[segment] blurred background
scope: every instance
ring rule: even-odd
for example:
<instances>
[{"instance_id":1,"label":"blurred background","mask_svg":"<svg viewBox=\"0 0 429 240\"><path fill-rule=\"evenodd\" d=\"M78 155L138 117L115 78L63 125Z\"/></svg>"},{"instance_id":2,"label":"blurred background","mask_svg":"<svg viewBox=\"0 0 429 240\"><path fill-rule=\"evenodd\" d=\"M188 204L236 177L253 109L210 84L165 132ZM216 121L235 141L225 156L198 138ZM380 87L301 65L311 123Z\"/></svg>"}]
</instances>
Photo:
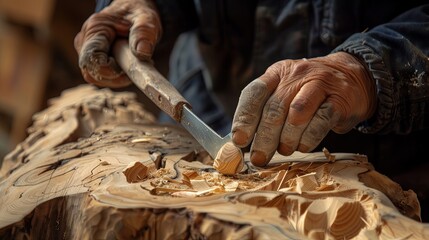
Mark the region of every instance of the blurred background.
<instances>
[{"instance_id":1,"label":"blurred background","mask_svg":"<svg viewBox=\"0 0 429 240\"><path fill-rule=\"evenodd\" d=\"M85 20L94 11L95 1L81 0L68 1L46 0L0 0L0 159L26 137L26 129L31 123L31 116L36 112L46 107L47 99L57 96L65 89L84 83L79 71L77 56L73 46L74 37Z\"/></svg>"},{"instance_id":2,"label":"blurred background","mask_svg":"<svg viewBox=\"0 0 429 240\"><path fill-rule=\"evenodd\" d=\"M78 57L73 44L75 35L79 32L84 21L95 11L95 0L0 0L0 165L4 156L26 137L26 130L31 124L31 118L33 114L47 107L47 100L60 95L63 90L85 83L81 75L78 65ZM118 89L118 91L131 91L136 92L140 101L144 102L150 111L157 112L156 106L152 105L135 87L131 86L126 88ZM167 69L168 64L159 64ZM161 56L164 51L159 51ZM157 61L161 62L159 56ZM172 46L172 42L168 45Z\"/></svg>"}]
</instances>

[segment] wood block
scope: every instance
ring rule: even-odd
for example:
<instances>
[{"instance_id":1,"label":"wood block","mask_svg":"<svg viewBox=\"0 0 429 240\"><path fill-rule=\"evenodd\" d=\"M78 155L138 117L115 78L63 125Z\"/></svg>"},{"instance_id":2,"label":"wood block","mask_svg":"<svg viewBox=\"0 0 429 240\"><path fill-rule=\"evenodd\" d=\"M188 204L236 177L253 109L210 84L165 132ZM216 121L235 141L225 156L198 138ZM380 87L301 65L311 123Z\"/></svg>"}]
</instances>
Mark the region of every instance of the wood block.
<instances>
[{"instance_id":1,"label":"wood block","mask_svg":"<svg viewBox=\"0 0 429 240\"><path fill-rule=\"evenodd\" d=\"M376 171L363 155L353 154L346 155L326 152L308 154L296 153L289 157L277 155L266 169L252 166L246 154L243 170L235 175L222 175L213 168L213 161L183 129L155 123L154 118L135 101L133 95L128 93L114 93L107 89L98 90L85 85L65 92L60 98L51 101L52 106L34 116L34 123L29 130L30 136L5 158L5 162L0 171L0 238L17 239L257 239L429 239L429 225L419 222L420 216L419 202L413 190L403 191L399 185ZM325 162L311 160L326 157Z\"/></svg>"}]
</instances>

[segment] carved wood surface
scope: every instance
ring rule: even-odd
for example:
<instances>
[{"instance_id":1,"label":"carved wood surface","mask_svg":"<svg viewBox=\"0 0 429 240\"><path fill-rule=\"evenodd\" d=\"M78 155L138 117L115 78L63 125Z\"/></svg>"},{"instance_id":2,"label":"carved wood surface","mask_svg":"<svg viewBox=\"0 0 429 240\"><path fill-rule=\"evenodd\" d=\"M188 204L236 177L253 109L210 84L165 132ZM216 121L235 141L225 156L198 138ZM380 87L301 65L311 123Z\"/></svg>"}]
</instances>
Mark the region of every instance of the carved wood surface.
<instances>
[{"instance_id":1,"label":"carved wood surface","mask_svg":"<svg viewBox=\"0 0 429 240\"><path fill-rule=\"evenodd\" d=\"M257 168L250 164L247 153L244 157L244 166L238 174L226 175L217 172L213 166L213 161L201 147L181 128L154 123L154 117L143 109L131 93L114 93L107 89L98 89L85 85L67 91L59 98L53 100L50 107L34 116L33 126L29 128L29 137L4 159L4 163L0 171L0 238L23 239L292 239L429 239L429 225L419 222L420 210L417 198L413 190L403 191L400 186L375 170L363 155L353 154L340 154L324 152L308 154L296 153L289 157L277 155L267 168ZM303 159L314 159L314 162L298 162Z\"/></svg>"}]
</instances>

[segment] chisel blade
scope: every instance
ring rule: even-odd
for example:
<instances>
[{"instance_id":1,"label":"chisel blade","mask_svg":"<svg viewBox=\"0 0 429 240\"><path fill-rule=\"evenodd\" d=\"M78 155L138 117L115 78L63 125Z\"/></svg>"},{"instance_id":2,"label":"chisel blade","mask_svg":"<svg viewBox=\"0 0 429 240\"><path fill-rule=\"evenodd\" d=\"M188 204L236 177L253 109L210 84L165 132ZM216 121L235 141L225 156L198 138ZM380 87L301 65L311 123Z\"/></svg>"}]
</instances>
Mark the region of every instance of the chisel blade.
<instances>
[{"instance_id":1,"label":"chisel blade","mask_svg":"<svg viewBox=\"0 0 429 240\"><path fill-rule=\"evenodd\" d=\"M192 135L209 154L214 160L219 150L223 145L231 140L231 133L230 133L224 137L222 137L212 129L197 116L189 109L185 106L183 106L181 118L180 122L185 129Z\"/></svg>"}]
</instances>

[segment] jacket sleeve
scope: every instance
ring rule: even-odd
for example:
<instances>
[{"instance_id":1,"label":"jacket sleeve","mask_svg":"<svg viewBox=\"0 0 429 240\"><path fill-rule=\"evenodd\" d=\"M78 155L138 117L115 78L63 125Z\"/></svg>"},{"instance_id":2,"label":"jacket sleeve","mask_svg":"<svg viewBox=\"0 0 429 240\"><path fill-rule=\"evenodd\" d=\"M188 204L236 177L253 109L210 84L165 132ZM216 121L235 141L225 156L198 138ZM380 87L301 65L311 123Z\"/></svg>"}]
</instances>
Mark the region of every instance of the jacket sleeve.
<instances>
[{"instance_id":1,"label":"jacket sleeve","mask_svg":"<svg viewBox=\"0 0 429 240\"><path fill-rule=\"evenodd\" d=\"M199 22L198 19L195 6L193 0L155 0L159 12L163 28L163 38L170 39L174 39L180 34L186 31L193 29L197 27Z\"/></svg>"},{"instance_id":2,"label":"jacket sleeve","mask_svg":"<svg viewBox=\"0 0 429 240\"><path fill-rule=\"evenodd\" d=\"M111 0L96 0L96 3L95 12L99 12L100 11L107 6L113 1Z\"/></svg>"},{"instance_id":3,"label":"jacket sleeve","mask_svg":"<svg viewBox=\"0 0 429 240\"><path fill-rule=\"evenodd\" d=\"M392 132L400 134L406 134L413 131L429 128L429 11L429 5L425 5L413 9L399 16L388 23L376 27L367 32L354 34L334 50L334 52L343 51L354 55L362 60L367 66L376 85L378 100L376 112L372 118L360 124L356 128L360 131L366 133L387 133Z\"/></svg>"},{"instance_id":4,"label":"jacket sleeve","mask_svg":"<svg viewBox=\"0 0 429 240\"><path fill-rule=\"evenodd\" d=\"M181 33L196 27L198 23L198 19L193 0L155 0L155 2L159 12L163 28L163 38L175 38ZM96 0L96 7L95 12L98 12L110 4L113 0Z\"/></svg>"}]
</instances>

